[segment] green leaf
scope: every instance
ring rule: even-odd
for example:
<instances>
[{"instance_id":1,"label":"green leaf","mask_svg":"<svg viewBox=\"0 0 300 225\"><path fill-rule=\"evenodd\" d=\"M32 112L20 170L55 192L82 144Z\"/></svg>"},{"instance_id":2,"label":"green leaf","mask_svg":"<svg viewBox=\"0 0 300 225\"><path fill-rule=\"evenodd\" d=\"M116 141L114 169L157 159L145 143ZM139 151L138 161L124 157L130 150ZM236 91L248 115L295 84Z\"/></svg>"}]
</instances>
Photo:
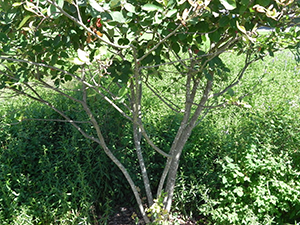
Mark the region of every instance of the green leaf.
<instances>
[{"instance_id":1,"label":"green leaf","mask_svg":"<svg viewBox=\"0 0 300 225\"><path fill-rule=\"evenodd\" d=\"M242 197L244 193L243 194L243 190L242 187L238 187L232 191L234 192L240 197Z\"/></svg>"},{"instance_id":2,"label":"green leaf","mask_svg":"<svg viewBox=\"0 0 300 225\"><path fill-rule=\"evenodd\" d=\"M3 51L5 52L9 52L10 50L10 45L6 45L4 46L3 47Z\"/></svg>"},{"instance_id":3,"label":"green leaf","mask_svg":"<svg viewBox=\"0 0 300 225\"><path fill-rule=\"evenodd\" d=\"M55 65L57 61L58 57L58 55L54 54L53 54L51 58L51 65Z\"/></svg>"},{"instance_id":4,"label":"green leaf","mask_svg":"<svg viewBox=\"0 0 300 225\"><path fill-rule=\"evenodd\" d=\"M219 20L219 23L220 27L224 27L228 25L230 20L228 16L224 16L220 18L222 19Z\"/></svg>"},{"instance_id":5,"label":"green leaf","mask_svg":"<svg viewBox=\"0 0 300 225\"><path fill-rule=\"evenodd\" d=\"M57 10L55 6L51 4L48 8L47 11L47 15L52 18L54 18L58 17Z\"/></svg>"},{"instance_id":6,"label":"green leaf","mask_svg":"<svg viewBox=\"0 0 300 225\"><path fill-rule=\"evenodd\" d=\"M237 27L242 33L247 34L247 32L244 26L240 25L239 25L238 21L236 21L236 25Z\"/></svg>"},{"instance_id":7,"label":"green leaf","mask_svg":"<svg viewBox=\"0 0 300 225\"><path fill-rule=\"evenodd\" d=\"M258 4L262 6L266 7L270 4L270 0L258 0L257 3Z\"/></svg>"},{"instance_id":8,"label":"green leaf","mask_svg":"<svg viewBox=\"0 0 300 225\"><path fill-rule=\"evenodd\" d=\"M17 2L12 4L13 7L17 7L23 4L23 2Z\"/></svg>"},{"instance_id":9,"label":"green leaf","mask_svg":"<svg viewBox=\"0 0 300 225\"><path fill-rule=\"evenodd\" d=\"M111 0L109 4L111 8L115 8L120 6L121 5L121 1L119 0Z\"/></svg>"},{"instance_id":10,"label":"green leaf","mask_svg":"<svg viewBox=\"0 0 300 225\"><path fill-rule=\"evenodd\" d=\"M211 44L210 38L209 38L208 34L204 35L201 36L202 40L201 50L202 50L206 53L210 50Z\"/></svg>"},{"instance_id":11,"label":"green leaf","mask_svg":"<svg viewBox=\"0 0 300 225\"><path fill-rule=\"evenodd\" d=\"M57 3L60 8L63 8L64 4L64 0L58 0L58 2Z\"/></svg>"},{"instance_id":12,"label":"green leaf","mask_svg":"<svg viewBox=\"0 0 300 225\"><path fill-rule=\"evenodd\" d=\"M230 87L227 91L230 96L234 96L234 94L235 94L233 89L231 88Z\"/></svg>"},{"instance_id":13,"label":"green leaf","mask_svg":"<svg viewBox=\"0 0 300 225\"><path fill-rule=\"evenodd\" d=\"M146 58L142 60L143 65L144 64L148 64L151 63L154 59L154 58L153 54L149 54Z\"/></svg>"},{"instance_id":14,"label":"green leaf","mask_svg":"<svg viewBox=\"0 0 300 225\"><path fill-rule=\"evenodd\" d=\"M155 55L154 58L155 64L160 64L161 63L161 59L160 55Z\"/></svg>"},{"instance_id":15,"label":"green leaf","mask_svg":"<svg viewBox=\"0 0 300 225\"><path fill-rule=\"evenodd\" d=\"M60 13L58 9L52 4L48 7L47 11L47 15L52 18L57 18L61 15L63 14L61 13ZM62 8L63 8L64 4L64 0L59 0L56 2L59 7Z\"/></svg>"},{"instance_id":16,"label":"green leaf","mask_svg":"<svg viewBox=\"0 0 300 225\"><path fill-rule=\"evenodd\" d=\"M236 8L236 1L234 0L220 0L221 4L228 10L232 10Z\"/></svg>"},{"instance_id":17,"label":"green leaf","mask_svg":"<svg viewBox=\"0 0 300 225\"><path fill-rule=\"evenodd\" d=\"M126 2L124 5L124 8L129 12L135 13L135 7L131 4Z\"/></svg>"},{"instance_id":18,"label":"green leaf","mask_svg":"<svg viewBox=\"0 0 300 225\"><path fill-rule=\"evenodd\" d=\"M249 2L249 0L241 0L241 4L245 6L248 6Z\"/></svg>"},{"instance_id":19,"label":"green leaf","mask_svg":"<svg viewBox=\"0 0 300 225\"><path fill-rule=\"evenodd\" d=\"M103 12L105 13L100 13L100 18L101 16L102 21L105 21L112 20L112 19L111 15L107 12ZM98 17L99 15L99 14L97 15Z\"/></svg>"},{"instance_id":20,"label":"green leaf","mask_svg":"<svg viewBox=\"0 0 300 225\"><path fill-rule=\"evenodd\" d=\"M213 77L212 76L209 72L206 72L204 73L207 80L212 81L213 81Z\"/></svg>"},{"instance_id":21,"label":"green leaf","mask_svg":"<svg viewBox=\"0 0 300 225\"><path fill-rule=\"evenodd\" d=\"M127 45L131 42L126 38L121 38L118 40L118 44L121 45Z\"/></svg>"},{"instance_id":22,"label":"green leaf","mask_svg":"<svg viewBox=\"0 0 300 225\"><path fill-rule=\"evenodd\" d=\"M112 16L112 21L120 23L125 23L126 21L126 20L121 12L117 11L112 11L114 12L110 12L111 18Z\"/></svg>"},{"instance_id":23,"label":"green leaf","mask_svg":"<svg viewBox=\"0 0 300 225\"><path fill-rule=\"evenodd\" d=\"M92 8L99 12L104 12L104 8L99 5L96 1L97 0L88 0L90 5L92 6Z\"/></svg>"},{"instance_id":24,"label":"green leaf","mask_svg":"<svg viewBox=\"0 0 300 225\"><path fill-rule=\"evenodd\" d=\"M209 36L211 40L211 41L216 42L218 42L221 36L220 35L219 31L217 30L214 32L209 34Z\"/></svg>"},{"instance_id":25,"label":"green leaf","mask_svg":"<svg viewBox=\"0 0 300 225\"><path fill-rule=\"evenodd\" d=\"M35 5L32 3L27 1L25 5L24 4L24 8L28 11L35 13L35 9L34 11Z\"/></svg>"},{"instance_id":26,"label":"green leaf","mask_svg":"<svg viewBox=\"0 0 300 225\"><path fill-rule=\"evenodd\" d=\"M54 82L55 86L57 86L58 87L60 83L60 80L58 79L57 78Z\"/></svg>"},{"instance_id":27,"label":"green leaf","mask_svg":"<svg viewBox=\"0 0 300 225\"><path fill-rule=\"evenodd\" d=\"M128 90L128 88L124 85L118 92L118 97L121 98L126 94L127 94Z\"/></svg>"},{"instance_id":28,"label":"green leaf","mask_svg":"<svg viewBox=\"0 0 300 225\"><path fill-rule=\"evenodd\" d=\"M67 53L63 51L60 53L60 57L64 58L68 58L69 57Z\"/></svg>"},{"instance_id":29,"label":"green leaf","mask_svg":"<svg viewBox=\"0 0 300 225\"><path fill-rule=\"evenodd\" d=\"M162 20L164 19L162 15L157 13L156 12L154 19L155 17L153 25L154 24L161 24Z\"/></svg>"},{"instance_id":30,"label":"green leaf","mask_svg":"<svg viewBox=\"0 0 300 225\"><path fill-rule=\"evenodd\" d=\"M176 54L177 53L180 51L180 45L176 42L172 44L172 48Z\"/></svg>"},{"instance_id":31,"label":"green leaf","mask_svg":"<svg viewBox=\"0 0 300 225\"><path fill-rule=\"evenodd\" d=\"M239 14L241 15L249 8L246 6L241 6L239 10Z\"/></svg>"},{"instance_id":32,"label":"green leaf","mask_svg":"<svg viewBox=\"0 0 300 225\"><path fill-rule=\"evenodd\" d=\"M141 8L146 11L163 11L163 8L159 6L152 4L146 4L141 7Z\"/></svg>"},{"instance_id":33,"label":"green leaf","mask_svg":"<svg viewBox=\"0 0 300 225\"><path fill-rule=\"evenodd\" d=\"M5 43L9 40L7 36L3 33L0 33L0 41Z\"/></svg>"},{"instance_id":34,"label":"green leaf","mask_svg":"<svg viewBox=\"0 0 300 225\"><path fill-rule=\"evenodd\" d=\"M68 75L65 75L64 79L66 80L64 81L71 81L72 80L72 76Z\"/></svg>"},{"instance_id":35,"label":"green leaf","mask_svg":"<svg viewBox=\"0 0 300 225\"><path fill-rule=\"evenodd\" d=\"M91 62L89 60L89 54L86 52L80 49L77 50L78 56L78 58L82 61L86 63L87 63Z\"/></svg>"},{"instance_id":36,"label":"green leaf","mask_svg":"<svg viewBox=\"0 0 300 225\"><path fill-rule=\"evenodd\" d=\"M175 13L176 15L177 9L173 9L169 11L168 11L166 15L164 16L169 17L170 17L174 15Z\"/></svg>"},{"instance_id":37,"label":"green leaf","mask_svg":"<svg viewBox=\"0 0 300 225\"><path fill-rule=\"evenodd\" d=\"M20 23L17 29L19 30L20 28L24 26L24 25L28 20L28 19L32 17L29 15L27 15L27 17L26 15Z\"/></svg>"},{"instance_id":38,"label":"green leaf","mask_svg":"<svg viewBox=\"0 0 300 225\"><path fill-rule=\"evenodd\" d=\"M54 39L53 41L53 45L56 46L58 46L61 40L60 36L58 34Z\"/></svg>"},{"instance_id":39,"label":"green leaf","mask_svg":"<svg viewBox=\"0 0 300 225\"><path fill-rule=\"evenodd\" d=\"M34 53L38 52L36 53L42 52L42 46L40 45L35 45L37 46L33 46L32 49L36 52Z\"/></svg>"},{"instance_id":40,"label":"green leaf","mask_svg":"<svg viewBox=\"0 0 300 225\"><path fill-rule=\"evenodd\" d=\"M151 33L142 33L141 38L143 40L152 40L153 38L153 34Z\"/></svg>"},{"instance_id":41,"label":"green leaf","mask_svg":"<svg viewBox=\"0 0 300 225\"><path fill-rule=\"evenodd\" d=\"M70 58L69 61L74 64L77 65L83 65L86 63L82 61L78 58Z\"/></svg>"}]
</instances>

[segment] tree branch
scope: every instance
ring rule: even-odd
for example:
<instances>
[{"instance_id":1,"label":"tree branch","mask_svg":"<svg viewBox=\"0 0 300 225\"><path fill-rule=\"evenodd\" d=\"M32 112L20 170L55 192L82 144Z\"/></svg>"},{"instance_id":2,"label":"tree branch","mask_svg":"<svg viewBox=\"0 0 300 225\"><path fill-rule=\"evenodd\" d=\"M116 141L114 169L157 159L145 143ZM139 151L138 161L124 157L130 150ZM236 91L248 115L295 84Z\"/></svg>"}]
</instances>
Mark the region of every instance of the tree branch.
<instances>
[{"instance_id":1,"label":"tree branch","mask_svg":"<svg viewBox=\"0 0 300 225\"><path fill-rule=\"evenodd\" d=\"M97 133L99 140L98 144L99 143L107 155L119 168L124 175L130 186L134 194L139 207L141 213L146 223L150 222L146 214L143 206L142 201L139 195L137 188L134 183L130 175L122 163L118 160L107 146L99 126L92 112L88 106L86 101L82 101L82 105L90 119Z\"/></svg>"},{"instance_id":2,"label":"tree branch","mask_svg":"<svg viewBox=\"0 0 300 225\"><path fill-rule=\"evenodd\" d=\"M155 150L162 155L168 158L172 157L172 156L166 153L156 146L150 138L144 128L142 124L139 124L139 126L141 129L141 131L148 144Z\"/></svg>"},{"instance_id":3,"label":"tree branch","mask_svg":"<svg viewBox=\"0 0 300 225\"><path fill-rule=\"evenodd\" d=\"M61 111L59 110L50 103L38 95L38 98L33 96L32 95L27 93L13 88L8 88L11 90L18 93L18 94L23 95L41 103L46 105L52 109L64 118L65 118L66 121L70 121L68 122L75 127L82 135L88 139L89 139L98 143L99 143L99 141L98 139L94 137L89 135L80 128L76 123L77 122L71 119Z\"/></svg>"},{"instance_id":4,"label":"tree branch","mask_svg":"<svg viewBox=\"0 0 300 225\"><path fill-rule=\"evenodd\" d=\"M88 87L93 89L96 93L100 94L104 99L105 100L110 104L126 118L131 121L132 121L132 118L130 117L120 108L110 99L101 92L101 91L97 89L92 85L87 82L82 80L81 78L76 75L69 72L56 67L52 66L42 63L38 63L30 61L19 59L9 58L0 56L0 59L5 60L16 62L25 63L42 67L50 68L51 69L56 70L65 74L69 75L74 78L88 86Z\"/></svg>"},{"instance_id":5,"label":"tree branch","mask_svg":"<svg viewBox=\"0 0 300 225\"><path fill-rule=\"evenodd\" d=\"M159 47L159 46L173 35L177 32L176 31L182 27L184 26L181 24L177 26L174 30L161 40L153 47L145 54L140 58L139 57L138 62L142 61L144 59L152 52Z\"/></svg>"},{"instance_id":6,"label":"tree branch","mask_svg":"<svg viewBox=\"0 0 300 225\"><path fill-rule=\"evenodd\" d=\"M242 68L234 81L232 81L232 83L225 88L224 89L223 91L216 93L215 93L210 97L217 97L224 94L225 93L231 88L238 84L242 78L245 72L249 65L253 63L253 62L258 60L259 59L250 60L251 53L247 53L245 61L245 64L243 68Z\"/></svg>"},{"instance_id":7,"label":"tree branch","mask_svg":"<svg viewBox=\"0 0 300 225\"><path fill-rule=\"evenodd\" d=\"M184 111L180 110L180 107L176 105L172 102L170 100L166 99L163 97L155 90L154 89L150 84L149 82L145 82L146 86L150 89L153 94L154 92L154 95L158 97L161 101L173 111L177 113L181 113ZM173 108L175 107L178 109Z\"/></svg>"},{"instance_id":8,"label":"tree branch","mask_svg":"<svg viewBox=\"0 0 300 225\"><path fill-rule=\"evenodd\" d=\"M59 6L58 5L55 1L47 0L45 0L49 3L53 5L63 14L74 22L88 32L92 34L100 40L111 46L115 48L126 49L131 47L129 46L124 46L118 45L107 40L101 37L97 34L94 32L84 24L80 21L66 12Z\"/></svg>"}]
</instances>

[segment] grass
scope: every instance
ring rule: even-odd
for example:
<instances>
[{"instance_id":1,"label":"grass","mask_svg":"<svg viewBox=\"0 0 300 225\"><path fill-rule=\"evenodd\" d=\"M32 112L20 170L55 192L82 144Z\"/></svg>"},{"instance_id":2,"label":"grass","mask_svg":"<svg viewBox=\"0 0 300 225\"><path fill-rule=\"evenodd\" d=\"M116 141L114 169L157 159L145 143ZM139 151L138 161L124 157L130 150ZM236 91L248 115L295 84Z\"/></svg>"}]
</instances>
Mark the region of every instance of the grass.
<instances>
[{"instance_id":1,"label":"grass","mask_svg":"<svg viewBox=\"0 0 300 225\"><path fill-rule=\"evenodd\" d=\"M221 110L212 111L194 131L185 149L182 157L174 201L174 210L197 219L217 224L240 224L245 217L268 224L260 215L270 216L269 221L293 223L299 214L298 189L291 184L297 184L297 174L300 170L299 133L299 71L292 54L288 52L281 52L251 66L245 75L243 83L234 88L235 95L240 96L246 91L251 90L251 94L243 99L253 107L247 109L235 106L230 106ZM56 114L46 107L23 98L1 101L0 142L0 172L1 185L0 194L0 224L92 224L96 223L105 224L110 213L117 204L127 202L134 204L131 192L118 169L113 165L96 145L84 139L69 125L56 122L28 121L11 126L7 124L16 123L21 117L48 118L57 118ZM145 108L144 121L155 143L163 149L168 149L181 117L172 113L150 91L144 95L143 102ZM110 146L127 165L134 171L136 163L131 140L130 125L107 105L102 102L98 112L102 119L105 137ZM156 185L164 160L154 153L145 145L145 152L149 153L146 161L151 162L149 166L152 184ZM80 120L85 118L75 105L58 96L43 93L52 101L70 111L72 118ZM175 84L173 89L167 90L164 80L156 79L162 91L176 103L182 101L182 91L179 87L180 82ZM260 204L267 205L275 201L274 207L264 208L263 212L256 211L259 206L258 200L265 195L247 196L249 189L256 190L255 185L275 197L263 200ZM243 59L229 54L222 59L227 62L232 72L237 72ZM264 177L265 181L247 184L235 179L241 173L246 173L254 177ZM265 164L270 166L270 170L265 172L263 167L253 167L249 158L256 156L253 160L260 162L266 157ZM282 185L289 185L290 189L266 188L267 183L272 184L275 180L280 181ZM239 213L235 214L226 208L236 209ZM296 190L292 195L287 192L292 188ZM271 174L272 169L279 173ZM257 84L256 88L252 90L253 84ZM242 208L252 205L248 210ZM135 182L140 182L138 175ZM236 201L242 202L237 206ZM281 191L279 196L276 192Z\"/></svg>"}]
</instances>

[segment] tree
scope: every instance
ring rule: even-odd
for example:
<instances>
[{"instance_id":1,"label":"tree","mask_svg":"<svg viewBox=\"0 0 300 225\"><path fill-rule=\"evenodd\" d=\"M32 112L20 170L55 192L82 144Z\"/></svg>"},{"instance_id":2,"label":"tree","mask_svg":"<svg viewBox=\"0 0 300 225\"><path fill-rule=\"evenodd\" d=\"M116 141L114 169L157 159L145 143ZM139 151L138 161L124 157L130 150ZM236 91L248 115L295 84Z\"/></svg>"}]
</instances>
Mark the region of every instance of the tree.
<instances>
[{"instance_id":1,"label":"tree","mask_svg":"<svg viewBox=\"0 0 300 225\"><path fill-rule=\"evenodd\" d=\"M101 124L96 112L92 108L92 93L100 96L132 123L133 139L148 201L148 208L153 204L153 194L145 164L141 143L142 137L156 151L165 157L166 161L156 193L156 199L165 191L164 207L168 213L171 207L178 167L182 151L190 136L192 131L211 110L229 105L249 107L242 99L247 93L237 95L233 89L242 79L249 65L281 49L294 49L298 44L300 31L291 26L299 14L299 3L292 0L246 1L242 0L198 1L187 0L177 1L123 1L113 0L109 1L87 0L40 0L16 2L1 0L1 31L0 35L1 51L0 80L2 89L7 89L47 105L59 114L65 122L69 122L85 137L99 144L107 155L120 169L129 183L145 221L149 222L135 183L125 167L108 147L101 131ZM176 113L182 114L182 120L170 149L161 149L154 144L143 123L144 110L142 100L145 88L149 90ZM87 114L87 121L94 129L95 133L89 133L83 128L82 121L75 121L57 106L39 94L40 88L49 89L75 102ZM155 85L155 78L167 81L169 86L176 85L180 87L182 98L181 104L176 104ZM228 51L235 52L246 58L237 75L233 75L226 65L226 61L221 56ZM81 85L81 98L75 98L64 88L63 83L74 80ZM274 29L263 36L257 30L263 26ZM166 68L171 68L173 81L170 81Z\"/></svg>"}]
</instances>

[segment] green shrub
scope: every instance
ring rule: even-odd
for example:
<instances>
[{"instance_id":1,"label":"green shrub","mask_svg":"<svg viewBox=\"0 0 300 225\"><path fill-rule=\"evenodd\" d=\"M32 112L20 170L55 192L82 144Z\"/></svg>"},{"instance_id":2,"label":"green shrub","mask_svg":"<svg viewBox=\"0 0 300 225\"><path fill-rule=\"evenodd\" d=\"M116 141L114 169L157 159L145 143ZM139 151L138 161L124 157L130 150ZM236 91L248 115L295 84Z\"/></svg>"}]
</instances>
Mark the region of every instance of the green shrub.
<instances>
[{"instance_id":1,"label":"green shrub","mask_svg":"<svg viewBox=\"0 0 300 225\"><path fill-rule=\"evenodd\" d=\"M222 181L222 185L219 186L217 191L211 191L203 198L207 201L200 209L205 215L209 215L217 224L271 224L272 222L281 223L294 223L300 215L300 182L299 178L300 172L293 168L293 161L287 152L282 151L278 154L274 153L273 146L263 146L259 147L252 145L241 153L237 160L227 157L217 162L223 167L219 177Z\"/></svg>"},{"instance_id":2,"label":"green shrub","mask_svg":"<svg viewBox=\"0 0 300 225\"><path fill-rule=\"evenodd\" d=\"M122 203L131 199L131 192L118 169L108 158L98 146L82 137L80 133L69 124L56 121L43 121L33 120L42 118L50 120L60 118L55 112L45 106L35 103L28 104L26 99L15 99L14 105L4 104L0 109L2 117L0 126L0 178L1 182L0 195L0 224L91 224L98 220L104 223L112 209L112 201ZM50 95L56 104L69 114L72 119L80 121L84 119L85 115L78 107L55 95ZM20 118L33 118L18 124ZM86 125L84 127L88 133L90 128ZM111 118L101 120L107 123ZM109 125L104 128L109 130ZM116 130L115 126L110 128ZM7 124L15 124L11 126Z\"/></svg>"}]
</instances>

